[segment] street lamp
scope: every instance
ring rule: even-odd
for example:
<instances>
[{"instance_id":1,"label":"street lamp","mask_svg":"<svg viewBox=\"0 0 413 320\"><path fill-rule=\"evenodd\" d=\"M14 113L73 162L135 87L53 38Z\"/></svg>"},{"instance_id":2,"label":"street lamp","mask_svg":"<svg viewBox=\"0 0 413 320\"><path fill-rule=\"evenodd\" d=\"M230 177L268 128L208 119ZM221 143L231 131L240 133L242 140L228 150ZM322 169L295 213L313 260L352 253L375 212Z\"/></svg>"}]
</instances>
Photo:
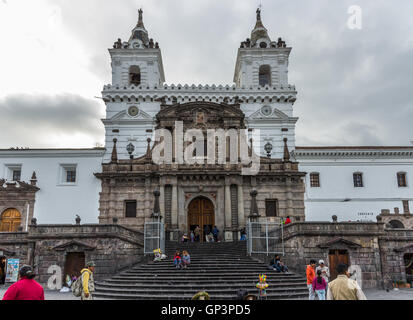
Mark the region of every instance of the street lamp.
<instances>
[{"instance_id":1,"label":"street lamp","mask_svg":"<svg viewBox=\"0 0 413 320\"><path fill-rule=\"evenodd\" d=\"M133 154L135 150L135 146L131 143L126 147L128 148L126 148L130 156L130 158L132 161L134 157Z\"/></svg>"},{"instance_id":2,"label":"street lamp","mask_svg":"<svg viewBox=\"0 0 413 320\"><path fill-rule=\"evenodd\" d=\"M273 149L273 145L269 142L265 145L265 148L264 146L266 153L267 151L267 157L270 158L271 158L271 154Z\"/></svg>"}]
</instances>

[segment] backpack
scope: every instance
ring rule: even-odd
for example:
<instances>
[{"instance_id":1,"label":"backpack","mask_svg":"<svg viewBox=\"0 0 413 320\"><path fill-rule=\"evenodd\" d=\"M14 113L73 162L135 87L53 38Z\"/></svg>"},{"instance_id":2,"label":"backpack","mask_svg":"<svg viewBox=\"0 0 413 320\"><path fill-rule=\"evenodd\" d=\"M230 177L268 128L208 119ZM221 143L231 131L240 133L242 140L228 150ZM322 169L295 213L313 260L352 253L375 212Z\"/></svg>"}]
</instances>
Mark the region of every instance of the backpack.
<instances>
[{"instance_id":1,"label":"backpack","mask_svg":"<svg viewBox=\"0 0 413 320\"><path fill-rule=\"evenodd\" d=\"M72 292L75 297L80 297L82 295L83 287L83 272L82 274L72 285ZM85 272L87 272L86 270Z\"/></svg>"}]
</instances>

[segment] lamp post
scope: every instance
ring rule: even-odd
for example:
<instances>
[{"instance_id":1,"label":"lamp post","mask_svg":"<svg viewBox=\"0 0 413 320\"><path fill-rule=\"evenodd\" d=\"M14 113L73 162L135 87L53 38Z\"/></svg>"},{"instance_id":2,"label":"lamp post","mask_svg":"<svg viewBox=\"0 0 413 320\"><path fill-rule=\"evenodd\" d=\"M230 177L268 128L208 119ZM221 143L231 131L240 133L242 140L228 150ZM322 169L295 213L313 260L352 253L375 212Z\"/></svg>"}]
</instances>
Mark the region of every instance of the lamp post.
<instances>
[{"instance_id":1,"label":"lamp post","mask_svg":"<svg viewBox=\"0 0 413 320\"><path fill-rule=\"evenodd\" d=\"M126 147L128 148L126 148L130 156L130 158L132 161L134 157L133 154L135 150L135 146L131 143Z\"/></svg>"},{"instance_id":2,"label":"lamp post","mask_svg":"<svg viewBox=\"0 0 413 320\"><path fill-rule=\"evenodd\" d=\"M271 154L273 149L273 145L269 142L265 145L265 148L264 146L266 153L267 151L267 156L270 160L271 156Z\"/></svg>"}]
</instances>

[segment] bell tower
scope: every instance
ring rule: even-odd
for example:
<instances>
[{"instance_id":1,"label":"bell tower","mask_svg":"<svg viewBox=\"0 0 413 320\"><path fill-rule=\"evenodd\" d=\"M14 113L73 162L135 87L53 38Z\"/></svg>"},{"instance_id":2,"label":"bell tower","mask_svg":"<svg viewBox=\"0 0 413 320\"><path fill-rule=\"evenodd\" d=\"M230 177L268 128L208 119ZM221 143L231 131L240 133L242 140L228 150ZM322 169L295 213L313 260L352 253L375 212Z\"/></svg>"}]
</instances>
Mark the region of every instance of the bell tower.
<instances>
[{"instance_id":1,"label":"bell tower","mask_svg":"<svg viewBox=\"0 0 413 320\"><path fill-rule=\"evenodd\" d=\"M165 78L160 48L158 43L149 38L148 32L145 28L143 21L143 12L140 8L138 22L136 26L132 31L129 41L124 42L120 39L114 44L113 49L109 50L112 61L112 84L122 86L132 86L147 85L152 86L157 85L161 85L165 82Z\"/></svg>"},{"instance_id":2,"label":"bell tower","mask_svg":"<svg viewBox=\"0 0 413 320\"><path fill-rule=\"evenodd\" d=\"M238 53L234 78L237 88L244 88L274 86L278 87L288 85L288 69L289 57L291 50L280 37L277 42L272 41L268 34L267 30L264 26L261 17L261 10L257 8L257 19L255 27L251 33L251 37L242 43Z\"/></svg>"},{"instance_id":3,"label":"bell tower","mask_svg":"<svg viewBox=\"0 0 413 320\"><path fill-rule=\"evenodd\" d=\"M138 21L132 31L128 41L117 40L109 51L111 57L112 75L112 83L105 86L102 93L106 106L106 118L102 120L105 126L106 136L106 147L107 151L104 157L106 163L110 161L112 149L115 147L114 140L117 140L117 155L119 159L128 159L143 156L147 150L148 139L152 137L156 115L160 109L160 103L155 100L154 95L146 92L156 90L164 85L165 79L161 50L158 43L153 40L144 26L142 9L140 9Z\"/></svg>"}]
</instances>

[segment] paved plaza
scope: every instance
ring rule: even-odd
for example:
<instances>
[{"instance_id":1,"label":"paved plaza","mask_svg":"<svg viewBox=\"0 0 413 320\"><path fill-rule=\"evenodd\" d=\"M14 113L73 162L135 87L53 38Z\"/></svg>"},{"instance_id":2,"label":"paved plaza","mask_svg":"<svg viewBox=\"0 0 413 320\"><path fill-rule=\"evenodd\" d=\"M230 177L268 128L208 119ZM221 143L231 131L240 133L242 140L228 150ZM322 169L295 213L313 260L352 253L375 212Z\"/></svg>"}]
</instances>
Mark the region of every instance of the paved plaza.
<instances>
[{"instance_id":1,"label":"paved plaza","mask_svg":"<svg viewBox=\"0 0 413 320\"><path fill-rule=\"evenodd\" d=\"M369 289L364 291L366 295L368 300L413 300L413 289L402 289L397 291L393 290L389 292L383 290ZM48 300L56 300L54 301L61 300L59 301L66 300L80 300L80 298L76 298L70 293L62 293L55 291L45 291L45 299ZM4 287L0 287L0 298L2 299L4 294L6 290Z\"/></svg>"}]
</instances>

